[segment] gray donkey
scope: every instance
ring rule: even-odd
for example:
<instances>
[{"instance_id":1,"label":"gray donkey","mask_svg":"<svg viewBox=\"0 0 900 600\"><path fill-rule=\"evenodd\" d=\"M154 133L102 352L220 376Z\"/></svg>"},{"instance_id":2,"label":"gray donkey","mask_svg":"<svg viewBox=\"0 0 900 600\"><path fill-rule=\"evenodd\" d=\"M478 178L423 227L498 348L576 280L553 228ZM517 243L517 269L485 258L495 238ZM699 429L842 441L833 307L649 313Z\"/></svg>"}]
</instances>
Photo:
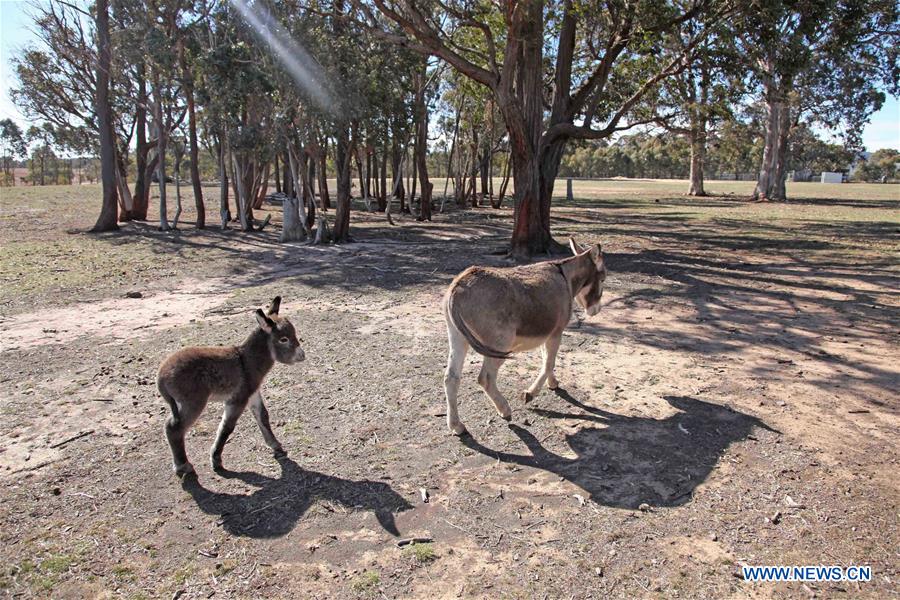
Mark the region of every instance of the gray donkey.
<instances>
[{"instance_id":1,"label":"gray donkey","mask_svg":"<svg viewBox=\"0 0 900 600\"><path fill-rule=\"evenodd\" d=\"M174 353L164 360L159 369L157 383L159 391L170 407L172 414L164 427L173 456L173 467L176 474L181 476L195 471L186 456L184 437L202 412L210 398L224 401L224 412L211 453L212 468L218 471L222 469L221 453L240 416L249 404L266 444L273 450L276 458L287 455L272 432L267 411L260 392L261 385L276 361L288 365L305 359L294 328L289 320L278 315L281 300L279 296L274 298L267 312L257 309L255 315L259 326L240 346L220 347L189 347Z\"/></svg>"},{"instance_id":2,"label":"gray donkey","mask_svg":"<svg viewBox=\"0 0 900 600\"><path fill-rule=\"evenodd\" d=\"M449 357L444 380L447 405L447 423L452 434L463 435L467 430L458 417L457 398L462 370L469 347L485 357L477 379L503 419L511 420L511 411L508 401L497 388L497 373L502 363L514 353L541 347L544 361L542 369L533 384L520 395L526 403L537 395L546 381L553 390L559 385L553 370L563 331L569 322L574 302L580 304L591 317L600 311L602 293L607 273L600 245L582 247L570 238L572 257L511 268L470 267L455 278L446 292L443 304L449 339Z\"/></svg>"}]
</instances>

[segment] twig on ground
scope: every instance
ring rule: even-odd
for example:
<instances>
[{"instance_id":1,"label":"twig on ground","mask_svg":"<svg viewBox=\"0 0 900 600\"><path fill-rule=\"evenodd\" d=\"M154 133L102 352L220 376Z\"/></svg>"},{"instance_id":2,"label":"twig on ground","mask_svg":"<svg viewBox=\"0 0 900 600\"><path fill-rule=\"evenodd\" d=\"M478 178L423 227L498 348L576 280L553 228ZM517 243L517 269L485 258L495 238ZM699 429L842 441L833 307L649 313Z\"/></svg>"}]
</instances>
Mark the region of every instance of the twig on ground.
<instances>
[{"instance_id":1,"label":"twig on ground","mask_svg":"<svg viewBox=\"0 0 900 600\"><path fill-rule=\"evenodd\" d=\"M59 442L50 446L51 449L55 449L63 446L71 442L81 438L85 437L94 433L94 430L87 430L69 438Z\"/></svg>"}]
</instances>

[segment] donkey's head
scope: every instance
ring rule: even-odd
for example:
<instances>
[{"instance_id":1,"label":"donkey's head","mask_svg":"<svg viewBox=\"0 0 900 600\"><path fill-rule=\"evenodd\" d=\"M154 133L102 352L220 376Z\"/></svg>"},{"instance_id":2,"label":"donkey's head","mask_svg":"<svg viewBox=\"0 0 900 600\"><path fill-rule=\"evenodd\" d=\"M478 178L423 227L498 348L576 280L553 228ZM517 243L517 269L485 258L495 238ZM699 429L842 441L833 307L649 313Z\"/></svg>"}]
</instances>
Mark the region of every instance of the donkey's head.
<instances>
[{"instance_id":1,"label":"donkey's head","mask_svg":"<svg viewBox=\"0 0 900 600\"><path fill-rule=\"evenodd\" d=\"M267 334L270 352L272 357L275 361L287 364L305 360L305 355L293 325L289 320L278 315L281 301L281 297L276 295L266 313L259 309L255 313L258 324L262 331Z\"/></svg>"},{"instance_id":2,"label":"donkey's head","mask_svg":"<svg viewBox=\"0 0 900 600\"><path fill-rule=\"evenodd\" d=\"M600 244L593 245L588 248L579 245L574 239L570 237L570 247L574 255L582 259L582 272L585 276L584 282L579 289L575 291L575 297L577 301L585 310L589 316L594 316L599 312L603 289L607 273Z\"/></svg>"}]
</instances>

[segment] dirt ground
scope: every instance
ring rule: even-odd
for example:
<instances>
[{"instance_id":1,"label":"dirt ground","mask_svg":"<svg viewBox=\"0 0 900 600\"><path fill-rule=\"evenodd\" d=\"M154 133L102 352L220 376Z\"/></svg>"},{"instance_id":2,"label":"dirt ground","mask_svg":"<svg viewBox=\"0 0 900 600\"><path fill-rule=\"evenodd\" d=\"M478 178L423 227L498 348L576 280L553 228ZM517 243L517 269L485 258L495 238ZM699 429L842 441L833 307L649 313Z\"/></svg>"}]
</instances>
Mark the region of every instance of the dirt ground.
<instances>
[{"instance_id":1,"label":"dirt ground","mask_svg":"<svg viewBox=\"0 0 900 600\"><path fill-rule=\"evenodd\" d=\"M513 406L512 424L500 420L474 380L481 359L470 353L462 384L460 414L472 436L457 439L446 431L442 383L447 340L438 302L451 277L471 264L503 265L512 211L483 208L437 215L430 225L401 215L393 228L380 216L353 211L354 243L336 247L277 243L280 207L266 205L276 225L258 234L191 228L192 212L177 233L158 233L152 223L131 223L115 234L89 235L99 193L92 186L0 190L0 485L0 591L10 597L83 598L607 598L884 598L900 596L900 402L900 263L900 186L793 184L788 204L745 203L742 184L711 183L713 198L682 197L683 182L577 182L575 202L554 204L553 235L602 242L609 270L603 310L592 319L577 311L559 350L559 391L545 390L526 407L517 396L539 372L539 352L519 355L501 368L499 384ZM188 344L238 344L254 327L252 311L278 294L303 339L308 361L293 367L277 365L263 388L274 427L290 458L274 460L249 415L242 418L223 455L228 474L215 475L206 459L220 415L212 404L187 441L198 477L180 482L173 474L162 427L168 411L155 388L155 369L165 355ZM871 565L873 580L863 583L748 583L741 578L740 565ZM434 541L398 547L398 541L418 537Z\"/></svg>"}]
</instances>

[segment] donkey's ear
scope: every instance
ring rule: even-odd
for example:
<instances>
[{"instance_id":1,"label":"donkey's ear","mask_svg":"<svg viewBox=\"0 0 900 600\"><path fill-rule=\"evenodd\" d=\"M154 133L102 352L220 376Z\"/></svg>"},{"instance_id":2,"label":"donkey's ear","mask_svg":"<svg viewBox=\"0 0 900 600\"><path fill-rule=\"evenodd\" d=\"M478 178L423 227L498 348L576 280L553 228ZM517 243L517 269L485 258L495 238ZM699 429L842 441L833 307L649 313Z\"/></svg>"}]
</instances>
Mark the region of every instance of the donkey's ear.
<instances>
[{"instance_id":1,"label":"donkey's ear","mask_svg":"<svg viewBox=\"0 0 900 600\"><path fill-rule=\"evenodd\" d=\"M601 246L599 243L592 246L590 252L591 258L596 262L601 260L602 255L602 251Z\"/></svg>"},{"instance_id":2,"label":"donkey's ear","mask_svg":"<svg viewBox=\"0 0 900 600\"><path fill-rule=\"evenodd\" d=\"M262 330L267 333L271 333L276 324L260 309L257 309L255 313L256 318L259 325Z\"/></svg>"},{"instance_id":3,"label":"donkey's ear","mask_svg":"<svg viewBox=\"0 0 900 600\"><path fill-rule=\"evenodd\" d=\"M583 251L579 244L575 241L573 237L569 237L569 242L570 248L574 255L580 255Z\"/></svg>"},{"instance_id":4,"label":"donkey's ear","mask_svg":"<svg viewBox=\"0 0 900 600\"><path fill-rule=\"evenodd\" d=\"M281 300L281 296L276 296L272 301L268 309L267 314L270 315L278 315L280 307Z\"/></svg>"}]
</instances>

